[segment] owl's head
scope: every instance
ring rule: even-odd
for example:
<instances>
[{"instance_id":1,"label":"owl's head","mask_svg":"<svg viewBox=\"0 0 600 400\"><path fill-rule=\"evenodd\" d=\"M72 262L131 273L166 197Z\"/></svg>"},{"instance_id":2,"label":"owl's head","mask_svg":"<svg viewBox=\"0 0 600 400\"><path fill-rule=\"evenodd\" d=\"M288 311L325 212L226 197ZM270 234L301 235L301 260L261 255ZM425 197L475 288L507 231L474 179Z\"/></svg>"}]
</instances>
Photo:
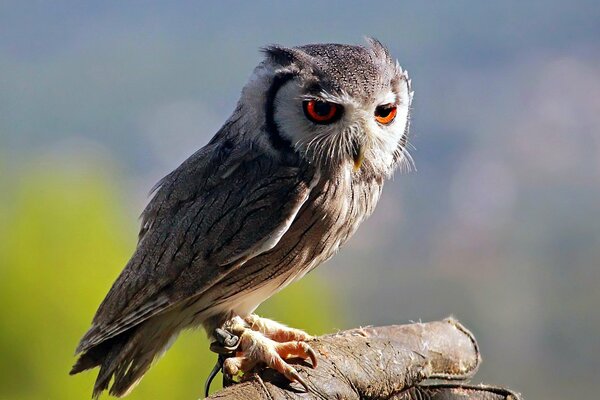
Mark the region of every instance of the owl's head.
<instances>
[{"instance_id":1,"label":"owl's head","mask_svg":"<svg viewBox=\"0 0 600 400\"><path fill-rule=\"evenodd\" d=\"M368 39L368 46L356 46L336 44L318 44L287 48L279 46L270 46L265 49L266 59L257 67L241 98L258 105L257 115L264 123L264 132L271 145L278 150L291 150L319 168L345 168L355 174L363 173L389 176L398 164L410 165L412 160L406 151L409 111L412 95L407 74L391 56L385 47L376 40Z\"/></svg>"}]
</instances>

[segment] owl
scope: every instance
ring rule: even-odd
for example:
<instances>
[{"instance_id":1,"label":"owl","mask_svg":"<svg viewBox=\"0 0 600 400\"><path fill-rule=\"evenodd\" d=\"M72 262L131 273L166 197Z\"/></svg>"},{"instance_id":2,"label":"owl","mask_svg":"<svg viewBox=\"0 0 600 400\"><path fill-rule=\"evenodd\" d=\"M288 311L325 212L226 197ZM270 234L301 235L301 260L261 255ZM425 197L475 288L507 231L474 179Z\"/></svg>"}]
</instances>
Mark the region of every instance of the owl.
<instances>
[{"instance_id":1,"label":"owl","mask_svg":"<svg viewBox=\"0 0 600 400\"><path fill-rule=\"evenodd\" d=\"M408 76L380 42L369 38L366 45L314 44L295 47L271 46L264 49L264 59L254 70L233 113L207 145L196 152L155 186L153 197L144 210L137 248L95 313L91 328L85 333L76 350L79 357L70 374L99 367L93 398L110 388L110 395L126 396L183 329L202 326L218 347L223 341L223 331L235 337L234 355L226 359L223 368L227 373L248 372L258 365L274 368L290 380L306 386L304 380L286 360L292 357L308 358L316 368L317 358L309 343L310 334L252 314L259 304L333 256L373 211L380 196L384 182L399 167L411 166L412 160L406 149L412 93Z\"/></svg>"}]
</instances>

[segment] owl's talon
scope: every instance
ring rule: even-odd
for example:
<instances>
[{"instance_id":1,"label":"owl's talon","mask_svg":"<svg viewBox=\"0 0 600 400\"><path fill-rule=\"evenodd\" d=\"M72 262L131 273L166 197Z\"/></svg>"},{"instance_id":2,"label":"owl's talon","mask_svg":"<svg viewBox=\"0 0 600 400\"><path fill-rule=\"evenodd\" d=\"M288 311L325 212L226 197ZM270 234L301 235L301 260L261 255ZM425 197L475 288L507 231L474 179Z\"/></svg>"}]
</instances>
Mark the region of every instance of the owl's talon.
<instances>
[{"instance_id":1,"label":"owl's talon","mask_svg":"<svg viewBox=\"0 0 600 400\"><path fill-rule=\"evenodd\" d=\"M306 342L297 340L292 341L278 342L268 337L283 338L300 336L297 332L302 332L302 337L311 337L301 331L286 327L282 329L258 330L258 326L264 329L264 325L248 324L246 320L247 326L238 331L239 324L235 325L234 331L240 334L236 352L236 356L225 359L223 365L223 372L225 376L233 377L241 372L245 375L251 372L258 364L262 364L269 368L273 369L285 376L288 380L298 382L305 390L309 390L306 381L299 375L298 371L286 362L287 359L298 358L305 360L310 359L313 368L317 367L317 357L315 352Z\"/></svg>"},{"instance_id":2,"label":"owl's talon","mask_svg":"<svg viewBox=\"0 0 600 400\"><path fill-rule=\"evenodd\" d=\"M291 381L295 381L302 385L306 392L310 391L307 383L306 382L298 373L294 368L290 367L290 369L289 374L284 375Z\"/></svg>"},{"instance_id":3,"label":"owl's talon","mask_svg":"<svg viewBox=\"0 0 600 400\"><path fill-rule=\"evenodd\" d=\"M284 375L289 381L293 382L297 382L302 385L307 392L310 391L306 382L299 374L296 369L291 366L284 361L280 357L278 360L274 360L274 362L271 367Z\"/></svg>"},{"instance_id":4,"label":"owl's talon","mask_svg":"<svg viewBox=\"0 0 600 400\"><path fill-rule=\"evenodd\" d=\"M317 357L315 351L304 341L313 338L307 333L255 315L250 315L244 319L236 317L227 322L223 327L215 329L214 334L215 340L211 345L211 350L219 354L219 360L224 379L233 382L233 378L238 374L249 375L260 364L277 371L285 376L288 380L298 382L307 391L309 390L306 381L299 375L298 371L288 364L285 360L293 358L310 359L313 368L317 367Z\"/></svg>"},{"instance_id":5,"label":"owl's talon","mask_svg":"<svg viewBox=\"0 0 600 400\"><path fill-rule=\"evenodd\" d=\"M298 346L299 345L304 348L303 349L303 350L311 361L311 365L314 370L317 366L317 358L316 353L307 343L303 342L298 342Z\"/></svg>"}]
</instances>

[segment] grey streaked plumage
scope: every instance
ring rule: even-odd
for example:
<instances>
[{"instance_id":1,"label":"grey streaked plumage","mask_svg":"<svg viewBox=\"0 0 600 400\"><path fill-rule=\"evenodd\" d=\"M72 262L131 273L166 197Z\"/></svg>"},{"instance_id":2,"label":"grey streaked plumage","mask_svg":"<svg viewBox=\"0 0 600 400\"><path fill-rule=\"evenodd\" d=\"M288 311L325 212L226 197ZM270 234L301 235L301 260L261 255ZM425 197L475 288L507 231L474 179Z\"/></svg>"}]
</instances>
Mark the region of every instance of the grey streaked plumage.
<instances>
[{"instance_id":1,"label":"grey streaked plumage","mask_svg":"<svg viewBox=\"0 0 600 400\"><path fill-rule=\"evenodd\" d=\"M142 214L142 226L136 251L98 309L91 328L83 337L77 349L81 355L71 373L101 366L94 390L94 397L106 389L114 378L110 393L121 397L130 390L181 329L201 324L210 332L235 315L245 316L253 311L262 301L332 256L374 209L385 179L401 164L410 165L410 157L405 149L411 93L407 76L379 42L370 39L369 47L328 44L286 48L275 46L265 49L266 59L257 68L244 90L235 112L210 142L159 182L154 196ZM339 121L326 125L314 124L303 115L302 105L308 98L339 104L343 112ZM384 126L373 119L375 107L389 103L397 106L398 113L393 123ZM356 168L358 148L364 157Z\"/></svg>"}]
</instances>

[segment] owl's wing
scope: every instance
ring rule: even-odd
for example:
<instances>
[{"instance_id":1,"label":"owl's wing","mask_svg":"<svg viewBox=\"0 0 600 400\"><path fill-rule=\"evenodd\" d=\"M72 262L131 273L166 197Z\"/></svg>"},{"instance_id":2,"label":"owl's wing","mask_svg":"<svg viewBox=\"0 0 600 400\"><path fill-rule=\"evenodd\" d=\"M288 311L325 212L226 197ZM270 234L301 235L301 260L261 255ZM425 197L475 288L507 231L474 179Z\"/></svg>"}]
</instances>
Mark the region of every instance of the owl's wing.
<instances>
[{"instance_id":1,"label":"owl's wing","mask_svg":"<svg viewBox=\"0 0 600 400\"><path fill-rule=\"evenodd\" d=\"M142 227L137 248L131 259L114 284L95 315L92 326L80 342L77 352L85 351L98 344L189 298L200 295L233 270L242 266L245 261L274 247L290 226L296 214L309 195L312 185L308 172L300 167L283 165L272 158L249 147L245 150L234 149L230 141L211 143L196 153L160 182L155 195L142 215Z\"/></svg>"}]
</instances>

